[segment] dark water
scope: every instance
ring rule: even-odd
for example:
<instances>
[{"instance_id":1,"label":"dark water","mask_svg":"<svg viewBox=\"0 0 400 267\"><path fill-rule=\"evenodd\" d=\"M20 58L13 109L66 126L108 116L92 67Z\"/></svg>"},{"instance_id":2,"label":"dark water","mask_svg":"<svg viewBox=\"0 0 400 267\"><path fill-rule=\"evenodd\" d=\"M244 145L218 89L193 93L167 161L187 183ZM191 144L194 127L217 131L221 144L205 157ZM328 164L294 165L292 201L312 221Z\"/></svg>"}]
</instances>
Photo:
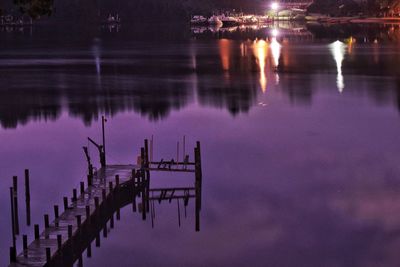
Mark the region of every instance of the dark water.
<instances>
[{"instance_id":1,"label":"dark water","mask_svg":"<svg viewBox=\"0 0 400 267\"><path fill-rule=\"evenodd\" d=\"M112 163L134 163L143 138L154 135L154 158L175 156L176 142L186 135L188 149L199 139L202 143L203 179L203 204L200 234L194 231L193 202L189 206L187 219L178 227L176 203L156 205L156 219L154 230L128 207L122 211L122 218L99 248L94 249L92 258L83 261L88 266L399 266L400 224L400 67L399 27L395 25L376 26L346 25L324 28L315 25L303 26L282 24L274 28L250 29L190 29L180 26L151 27L147 24L115 29L48 27L0 32L0 237L0 265L6 265L11 238L11 220L9 216L9 188L13 174L22 177L24 168L31 169L32 222L43 224L43 213L52 214L52 205L61 203L63 196L70 195L84 177L86 165L81 146L87 145L86 136L100 140L99 117L104 113L108 119L106 126L108 161ZM190 184L191 180L156 174L154 184ZM20 225L31 241L33 230L24 226L23 193L20 189ZM96 158L95 149L91 147L92 156Z\"/></svg>"}]
</instances>

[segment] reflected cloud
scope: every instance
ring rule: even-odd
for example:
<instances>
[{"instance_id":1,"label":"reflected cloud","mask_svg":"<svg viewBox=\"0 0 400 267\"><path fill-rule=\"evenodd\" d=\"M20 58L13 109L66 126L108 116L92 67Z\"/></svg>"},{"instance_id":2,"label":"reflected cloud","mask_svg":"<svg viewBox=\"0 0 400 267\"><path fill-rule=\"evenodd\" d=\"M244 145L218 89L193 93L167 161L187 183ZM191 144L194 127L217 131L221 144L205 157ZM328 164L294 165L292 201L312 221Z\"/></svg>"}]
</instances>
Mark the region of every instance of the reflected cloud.
<instances>
[{"instance_id":1,"label":"reflected cloud","mask_svg":"<svg viewBox=\"0 0 400 267\"><path fill-rule=\"evenodd\" d=\"M346 49L346 45L343 43L339 41L335 41L335 42L329 45L330 50L336 63L337 71L337 78L336 82L339 92L343 92L344 87L345 89L344 79L342 73L342 63L344 59Z\"/></svg>"}]
</instances>

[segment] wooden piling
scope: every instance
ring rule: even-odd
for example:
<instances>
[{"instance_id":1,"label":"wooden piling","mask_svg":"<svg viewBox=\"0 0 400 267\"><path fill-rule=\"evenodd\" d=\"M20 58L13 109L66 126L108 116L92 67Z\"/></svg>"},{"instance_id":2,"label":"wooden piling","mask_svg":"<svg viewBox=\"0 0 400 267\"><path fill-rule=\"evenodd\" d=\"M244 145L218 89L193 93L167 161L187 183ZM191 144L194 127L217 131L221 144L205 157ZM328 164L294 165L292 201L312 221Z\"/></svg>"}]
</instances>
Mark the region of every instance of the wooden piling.
<instances>
[{"instance_id":1,"label":"wooden piling","mask_svg":"<svg viewBox=\"0 0 400 267\"><path fill-rule=\"evenodd\" d=\"M27 235L23 235L23 251L24 257L27 257L28 255L27 250L28 246Z\"/></svg>"},{"instance_id":2,"label":"wooden piling","mask_svg":"<svg viewBox=\"0 0 400 267\"><path fill-rule=\"evenodd\" d=\"M111 229L114 228L114 214L111 214L110 221L110 227Z\"/></svg>"},{"instance_id":3,"label":"wooden piling","mask_svg":"<svg viewBox=\"0 0 400 267\"><path fill-rule=\"evenodd\" d=\"M84 193L84 182L80 182L80 192L82 196Z\"/></svg>"},{"instance_id":4,"label":"wooden piling","mask_svg":"<svg viewBox=\"0 0 400 267\"><path fill-rule=\"evenodd\" d=\"M87 220L90 221L90 206L88 205L85 206L86 216Z\"/></svg>"},{"instance_id":5,"label":"wooden piling","mask_svg":"<svg viewBox=\"0 0 400 267\"><path fill-rule=\"evenodd\" d=\"M10 248L10 263L16 262L17 257L16 254L16 248L12 246Z\"/></svg>"},{"instance_id":6,"label":"wooden piling","mask_svg":"<svg viewBox=\"0 0 400 267\"><path fill-rule=\"evenodd\" d=\"M103 232L103 237L106 238L107 238L107 223L104 223Z\"/></svg>"},{"instance_id":7,"label":"wooden piling","mask_svg":"<svg viewBox=\"0 0 400 267\"><path fill-rule=\"evenodd\" d=\"M55 226L58 227L59 225L58 221L59 215L59 207L58 205L54 205L54 212L55 222Z\"/></svg>"},{"instance_id":8,"label":"wooden piling","mask_svg":"<svg viewBox=\"0 0 400 267\"><path fill-rule=\"evenodd\" d=\"M132 183L133 191L132 189L133 194L132 199L132 208L133 212L136 212L137 208L136 207L136 170L134 169L132 169Z\"/></svg>"},{"instance_id":9,"label":"wooden piling","mask_svg":"<svg viewBox=\"0 0 400 267\"><path fill-rule=\"evenodd\" d=\"M45 228L49 228L49 216L50 215L46 214L44 216L44 222Z\"/></svg>"},{"instance_id":10,"label":"wooden piling","mask_svg":"<svg viewBox=\"0 0 400 267\"><path fill-rule=\"evenodd\" d=\"M60 252L62 245L62 236L63 235L59 234L57 236L57 247Z\"/></svg>"},{"instance_id":11,"label":"wooden piling","mask_svg":"<svg viewBox=\"0 0 400 267\"><path fill-rule=\"evenodd\" d=\"M14 207L13 190L12 186L11 188L10 186L10 196L11 212L11 219L12 233L12 237L13 247L17 246L16 245L15 234L15 224Z\"/></svg>"},{"instance_id":12,"label":"wooden piling","mask_svg":"<svg viewBox=\"0 0 400 267\"><path fill-rule=\"evenodd\" d=\"M17 176L13 176L13 185L14 195L13 193L14 201L14 214L15 220L14 218L15 228L15 234L18 235L19 235L19 219L18 202L18 180Z\"/></svg>"},{"instance_id":13,"label":"wooden piling","mask_svg":"<svg viewBox=\"0 0 400 267\"><path fill-rule=\"evenodd\" d=\"M63 197L64 210L65 212L68 208L68 197Z\"/></svg>"},{"instance_id":14,"label":"wooden piling","mask_svg":"<svg viewBox=\"0 0 400 267\"><path fill-rule=\"evenodd\" d=\"M76 201L77 199L77 190L75 189L73 189L73 201Z\"/></svg>"},{"instance_id":15,"label":"wooden piling","mask_svg":"<svg viewBox=\"0 0 400 267\"><path fill-rule=\"evenodd\" d=\"M88 186L92 186L92 177L89 175L87 175L87 182Z\"/></svg>"},{"instance_id":16,"label":"wooden piling","mask_svg":"<svg viewBox=\"0 0 400 267\"><path fill-rule=\"evenodd\" d=\"M34 236L35 240L38 240L40 237L39 230L39 226L40 225L36 224L34 226Z\"/></svg>"},{"instance_id":17,"label":"wooden piling","mask_svg":"<svg viewBox=\"0 0 400 267\"><path fill-rule=\"evenodd\" d=\"M31 216L30 199L30 184L29 179L30 181L29 169L25 169L25 195L26 213L26 222L27 226L30 226L31 224Z\"/></svg>"},{"instance_id":18,"label":"wooden piling","mask_svg":"<svg viewBox=\"0 0 400 267\"><path fill-rule=\"evenodd\" d=\"M46 247L46 261L48 265L49 266L51 259L51 249L50 247Z\"/></svg>"},{"instance_id":19,"label":"wooden piling","mask_svg":"<svg viewBox=\"0 0 400 267\"><path fill-rule=\"evenodd\" d=\"M90 258L91 258L92 255L91 242L89 242L87 248L87 257Z\"/></svg>"}]
</instances>

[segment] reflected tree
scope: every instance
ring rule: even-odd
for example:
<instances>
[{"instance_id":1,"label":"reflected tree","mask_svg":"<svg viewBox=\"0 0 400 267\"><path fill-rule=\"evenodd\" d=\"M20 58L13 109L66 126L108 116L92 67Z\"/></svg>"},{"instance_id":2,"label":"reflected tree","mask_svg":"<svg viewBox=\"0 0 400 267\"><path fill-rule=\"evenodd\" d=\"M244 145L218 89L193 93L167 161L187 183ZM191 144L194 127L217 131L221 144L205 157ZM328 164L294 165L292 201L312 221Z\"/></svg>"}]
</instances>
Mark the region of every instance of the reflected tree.
<instances>
[{"instance_id":1,"label":"reflected tree","mask_svg":"<svg viewBox=\"0 0 400 267\"><path fill-rule=\"evenodd\" d=\"M26 14L35 19L39 18L42 16L49 16L53 13L53 8L54 0L14 0L13 3L17 6L19 10L22 14Z\"/></svg>"}]
</instances>

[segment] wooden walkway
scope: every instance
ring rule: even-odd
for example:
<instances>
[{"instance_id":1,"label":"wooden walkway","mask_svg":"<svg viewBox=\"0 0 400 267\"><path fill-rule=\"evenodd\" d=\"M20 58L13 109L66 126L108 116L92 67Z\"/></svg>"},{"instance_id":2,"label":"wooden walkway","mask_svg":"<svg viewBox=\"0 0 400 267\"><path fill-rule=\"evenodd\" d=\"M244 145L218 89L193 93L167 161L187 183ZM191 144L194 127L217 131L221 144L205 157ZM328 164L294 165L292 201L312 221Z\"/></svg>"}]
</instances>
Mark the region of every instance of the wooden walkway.
<instances>
[{"instance_id":1,"label":"wooden walkway","mask_svg":"<svg viewBox=\"0 0 400 267\"><path fill-rule=\"evenodd\" d=\"M186 208L187 203L190 198L195 198L196 231L200 231L199 220L201 205L201 176L200 147L199 142L195 150L195 162L190 163L188 159L184 162L149 162L147 140L145 140L145 147L141 151L141 156L144 160L141 165L107 165L94 172L90 170L86 183L80 182L79 196L76 189L73 190L73 195L71 199L64 197L64 211L60 215L58 206L54 205L54 219L50 223L48 214L44 214L44 230L40 233L38 224L34 225L34 240L28 245L27 236L23 235L23 250L17 257L15 247L10 247L10 267L33 266L72 266L77 260L82 261L82 253L86 250L87 256L91 258L91 244L95 239L96 246L100 246L100 234L103 230L103 237L107 236L107 224L110 228L114 228L114 213L118 221L120 217L120 209L131 203L133 211L137 211L136 197L142 198L138 208L144 221L151 208L150 201L159 201L177 199L183 199ZM194 172L196 177L194 187L168 188L150 188L150 171L177 171ZM89 159L89 168L93 170ZM153 214L150 215L153 221Z\"/></svg>"}]
</instances>

